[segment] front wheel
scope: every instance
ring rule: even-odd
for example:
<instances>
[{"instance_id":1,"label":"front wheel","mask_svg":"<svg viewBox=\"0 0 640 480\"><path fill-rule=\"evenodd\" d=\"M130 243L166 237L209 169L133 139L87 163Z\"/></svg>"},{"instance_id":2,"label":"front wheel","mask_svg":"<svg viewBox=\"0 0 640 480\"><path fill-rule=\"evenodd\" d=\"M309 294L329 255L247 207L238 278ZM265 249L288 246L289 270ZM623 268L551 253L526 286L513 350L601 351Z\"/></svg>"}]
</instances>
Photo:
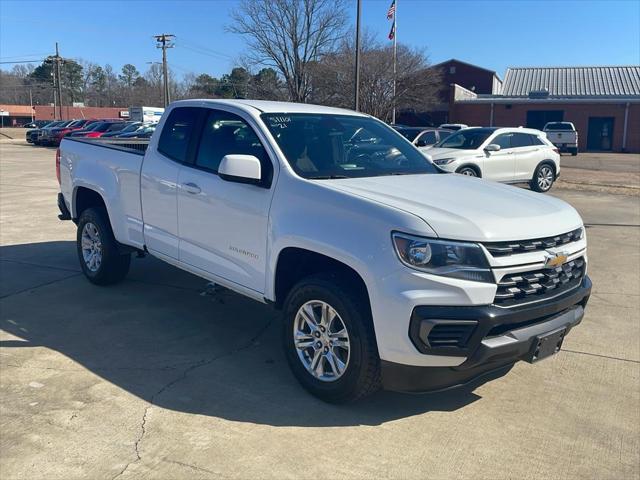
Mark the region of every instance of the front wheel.
<instances>
[{"instance_id":1,"label":"front wheel","mask_svg":"<svg viewBox=\"0 0 640 480\"><path fill-rule=\"evenodd\" d=\"M468 167L461 167L456 173L467 176L478 177L478 173L477 172L474 168Z\"/></svg>"},{"instance_id":2,"label":"front wheel","mask_svg":"<svg viewBox=\"0 0 640 480\"><path fill-rule=\"evenodd\" d=\"M368 301L352 289L349 283L341 281L337 275L324 274L311 276L297 284L288 295L284 308L284 327L283 338L285 354L293 373L305 389L322 400L332 403L343 403L358 400L380 389L380 369L374 333L370 318Z\"/></svg>"},{"instance_id":3,"label":"front wheel","mask_svg":"<svg viewBox=\"0 0 640 480\"><path fill-rule=\"evenodd\" d=\"M533 177L530 182L530 186L532 190L543 193L550 190L555 180L555 172L554 168L550 165L545 163L546 164L539 165L536 169Z\"/></svg>"},{"instance_id":4,"label":"front wheel","mask_svg":"<svg viewBox=\"0 0 640 480\"><path fill-rule=\"evenodd\" d=\"M130 264L130 254L121 254L111 228L106 210L99 208L90 208L83 211L78 221L77 238L77 252L82 271L89 281L98 285L107 285L119 282L127 275Z\"/></svg>"}]
</instances>

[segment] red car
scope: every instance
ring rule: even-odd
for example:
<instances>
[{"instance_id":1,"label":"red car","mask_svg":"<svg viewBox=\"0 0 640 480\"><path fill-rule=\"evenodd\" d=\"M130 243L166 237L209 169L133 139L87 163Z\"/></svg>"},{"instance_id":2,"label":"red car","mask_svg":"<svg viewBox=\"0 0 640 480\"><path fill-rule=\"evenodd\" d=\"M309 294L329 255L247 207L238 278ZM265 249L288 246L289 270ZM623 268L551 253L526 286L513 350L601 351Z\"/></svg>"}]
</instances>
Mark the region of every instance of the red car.
<instances>
[{"instance_id":1,"label":"red car","mask_svg":"<svg viewBox=\"0 0 640 480\"><path fill-rule=\"evenodd\" d=\"M59 145L63 137L72 132L86 128L90 124L96 121L95 119L81 119L74 121L65 127L52 129L49 137L47 142L51 145Z\"/></svg>"},{"instance_id":2,"label":"red car","mask_svg":"<svg viewBox=\"0 0 640 480\"><path fill-rule=\"evenodd\" d=\"M71 133L69 136L75 138L79 137L90 138L97 138L101 136L105 133L110 132L117 131L123 129L126 125L125 121L118 120L120 121L102 121L95 124L91 126L85 130L79 130Z\"/></svg>"}]
</instances>

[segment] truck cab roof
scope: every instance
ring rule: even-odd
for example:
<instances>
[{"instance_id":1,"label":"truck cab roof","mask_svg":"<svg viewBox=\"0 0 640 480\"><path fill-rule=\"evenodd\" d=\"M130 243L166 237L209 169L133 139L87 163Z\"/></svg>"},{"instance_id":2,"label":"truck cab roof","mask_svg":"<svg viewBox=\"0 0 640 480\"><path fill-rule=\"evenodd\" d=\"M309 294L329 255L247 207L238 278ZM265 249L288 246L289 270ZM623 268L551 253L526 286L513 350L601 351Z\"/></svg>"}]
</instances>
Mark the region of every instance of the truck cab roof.
<instances>
[{"instance_id":1,"label":"truck cab roof","mask_svg":"<svg viewBox=\"0 0 640 480\"><path fill-rule=\"evenodd\" d=\"M173 102L171 106L200 106L207 105L213 107L217 105L223 105L234 106L246 111L257 111L260 113L299 113L349 115L352 116L369 116L364 114L350 110L311 104L259 100L239 99L192 99Z\"/></svg>"}]
</instances>

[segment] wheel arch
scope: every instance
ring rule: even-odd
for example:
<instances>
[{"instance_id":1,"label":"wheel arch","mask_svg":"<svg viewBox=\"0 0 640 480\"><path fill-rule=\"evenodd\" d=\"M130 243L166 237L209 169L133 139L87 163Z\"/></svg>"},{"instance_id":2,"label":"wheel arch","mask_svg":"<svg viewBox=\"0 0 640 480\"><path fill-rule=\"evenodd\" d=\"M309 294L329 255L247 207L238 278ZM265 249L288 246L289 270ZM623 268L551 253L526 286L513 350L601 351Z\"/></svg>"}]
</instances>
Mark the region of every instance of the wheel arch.
<instances>
[{"instance_id":1,"label":"wheel arch","mask_svg":"<svg viewBox=\"0 0 640 480\"><path fill-rule=\"evenodd\" d=\"M466 168L470 168L474 170L479 178L482 178L482 173L481 169L477 164L471 163L464 163L457 168L455 172L458 173L463 169Z\"/></svg>"},{"instance_id":2,"label":"wheel arch","mask_svg":"<svg viewBox=\"0 0 640 480\"><path fill-rule=\"evenodd\" d=\"M367 305L371 308L369 292L364 278L355 268L340 260L328 255L300 247L285 247L279 252L274 271L273 289L274 301L276 308L281 308L288 294L296 283L313 274L334 272L343 278L348 280L358 294L362 295L362 299L367 301Z\"/></svg>"},{"instance_id":3,"label":"wheel arch","mask_svg":"<svg viewBox=\"0 0 640 480\"><path fill-rule=\"evenodd\" d=\"M548 165L553 169L554 175L554 181L557 177L557 169L554 160L550 159L547 158L539 162L536 166L533 172L533 177L531 178L535 178L535 174L538 169L542 166L544 165Z\"/></svg>"}]
</instances>

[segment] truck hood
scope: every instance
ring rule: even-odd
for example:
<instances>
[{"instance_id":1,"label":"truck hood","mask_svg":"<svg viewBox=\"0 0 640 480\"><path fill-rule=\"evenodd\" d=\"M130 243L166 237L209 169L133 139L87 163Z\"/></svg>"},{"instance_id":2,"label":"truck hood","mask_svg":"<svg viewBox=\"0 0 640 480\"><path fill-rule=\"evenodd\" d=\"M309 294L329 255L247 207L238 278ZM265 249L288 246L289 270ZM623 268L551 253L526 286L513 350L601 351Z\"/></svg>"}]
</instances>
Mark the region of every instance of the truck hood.
<instances>
[{"instance_id":1,"label":"truck hood","mask_svg":"<svg viewBox=\"0 0 640 480\"><path fill-rule=\"evenodd\" d=\"M355 195L416 215L426 222L440 238L476 241L499 241L541 238L565 233L582 225L582 219L573 207L562 201L551 196L477 178L452 174L427 174L420 175L386 176L318 181L328 187Z\"/></svg>"}]
</instances>

